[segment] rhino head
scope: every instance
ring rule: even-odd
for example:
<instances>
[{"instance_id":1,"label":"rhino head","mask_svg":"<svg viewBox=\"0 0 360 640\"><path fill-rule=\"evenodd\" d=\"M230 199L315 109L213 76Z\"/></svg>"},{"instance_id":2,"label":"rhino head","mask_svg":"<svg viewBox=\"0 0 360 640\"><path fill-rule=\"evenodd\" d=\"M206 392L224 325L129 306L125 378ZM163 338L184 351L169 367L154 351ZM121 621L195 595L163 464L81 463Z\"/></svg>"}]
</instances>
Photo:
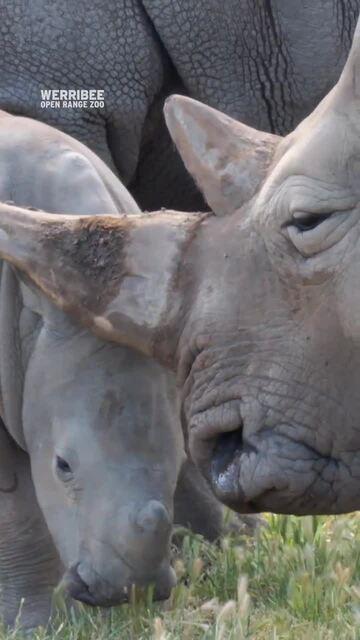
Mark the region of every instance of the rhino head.
<instances>
[{"instance_id":1,"label":"rhino head","mask_svg":"<svg viewBox=\"0 0 360 640\"><path fill-rule=\"evenodd\" d=\"M2 414L9 433L29 455L36 496L65 571L64 584L72 597L89 605L108 606L128 601L132 585L143 587L153 585L155 599L166 599L175 583L175 575L170 565L170 548L175 490L184 455L182 434L177 415L178 402L173 376L151 359L111 342L104 342L72 320L70 316L54 306L51 302L28 277L22 278L7 264L2 264L0 318ZM46 274L52 277L51 266Z\"/></svg>"},{"instance_id":2,"label":"rhino head","mask_svg":"<svg viewBox=\"0 0 360 640\"><path fill-rule=\"evenodd\" d=\"M70 218L1 207L0 253L30 278L58 306L106 340L132 347L177 371L182 403L181 414L190 452L220 500L241 512L265 510L299 514L343 512L359 508L360 452L360 299L357 292L360 263L360 29L359 25L349 59L337 86L295 132L284 139L251 129L199 103L183 97L173 97L166 105L167 124L185 163L199 185L216 215L191 215L163 212L129 218ZM82 261L74 248L85 226L90 239ZM99 265L106 264L106 278Z\"/></svg>"},{"instance_id":3,"label":"rhino head","mask_svg":"<svg viewBox=\"0 0 360 640\"><path fill-rule=\"evenodd\" d=\"M176 415L177 404L174 385L168 374L155 362L116 344L104 343L85 331L81 332L63 318L61 324L46 322L40 333L26 372L23 399L23 426L37 498L65 569L64 585L72 597L87 604L101 606L117 605L128 601L132 585L143 587L152 585L155 599L167 599L176 581L170 562L170 542L172 531L174 494L183 456L183 445Z\"/></svg>"}]
</instances>

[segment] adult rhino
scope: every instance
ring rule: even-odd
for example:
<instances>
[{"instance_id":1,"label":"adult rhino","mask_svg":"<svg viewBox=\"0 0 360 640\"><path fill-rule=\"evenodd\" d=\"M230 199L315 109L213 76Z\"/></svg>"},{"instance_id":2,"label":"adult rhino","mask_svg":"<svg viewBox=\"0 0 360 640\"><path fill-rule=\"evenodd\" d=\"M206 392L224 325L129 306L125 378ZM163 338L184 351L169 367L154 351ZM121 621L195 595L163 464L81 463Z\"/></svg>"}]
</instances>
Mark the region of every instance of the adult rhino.
<instances>
[{"instance_id":1,"label":"adult rhino","mask_svg":"<svg viewBox=\"0 0 360 640\"><path fill-rule=\"evenodd\" d=\"M60 307L107 340L127 344L177 370L178 382L182 389L182 420L188 436L190 452L210 483L217 497L238 511L261 510L300 514L345 512L359 508L360 452L360 348L358 279L360 260L359 220L360 96L360 22L351 52L339 82L309 118L284 139L249 128L201 104L180 96L172 98L165 109L168 125L183 158L217 216L162 212L128 218L64 217L1 206L0 252ZM85 234L89 242L87 269L79 270L76 243ZM105 272L97 266L100 259L107 265Z\"/></svg>"},{"instance_id":2,"label":"adult rhino","mask_svg":"<svg viewBox=\"0 0 360 640\"><path fill-rule=\"evenodd\" d=\"M115 169L143 208L149 210L167 206L195 211L204 204L174 152L161 115L164 99L173 92L185 93L252 126L280 134L287 134L310 112L338 79L348 53L360 6L360 0L261 0L121 0L98 0L89 8L88 0L40 0L36 2L0 0L1 27L0 39L0 107L12 113L30 116L62 129L90 147L111 167ZM41 90L59 89L96 88L105 90L105 109L41 109Z\"/></svg>"},{"instance_id":3,"label":"adult rhino","mask_svg":"<svg viewBox=\"0 0 360 640\"><path fill-rule=\"evenodd\" d=\"M0 610L8 624L12 624L21 611L20 622L25 628L47 623L50 611L52 592L64 572L67 589L73 597L88 604L106 606L126 601L130 585L154 584L156 598L166 598L175 582L169 556L173 518L180 524L189 524L209 538L219 535L221 527L220 508L191 464L185 461L176 389L173 377L155 362L126 348L101 340L72 321L69 315L57 309L29 278L22 278L8 263L0 263L0 448ZM139 214L139 209L129 194L103 162L76 140L43 124L1 112L0 117L0 197L20 205L78 214L106 212L114 216L124 210L133 215ZM97 254L99 243L86 234L71 243L84 274L96 266L110 285L113 277ZM105 255L110 250L115 257L119 248L110 248L104 235L100 241ZM50 263L46 269L49 279L54 278ZM97 300L97 292L94 288L89 299Z\"/></svg>"}]
</instances>

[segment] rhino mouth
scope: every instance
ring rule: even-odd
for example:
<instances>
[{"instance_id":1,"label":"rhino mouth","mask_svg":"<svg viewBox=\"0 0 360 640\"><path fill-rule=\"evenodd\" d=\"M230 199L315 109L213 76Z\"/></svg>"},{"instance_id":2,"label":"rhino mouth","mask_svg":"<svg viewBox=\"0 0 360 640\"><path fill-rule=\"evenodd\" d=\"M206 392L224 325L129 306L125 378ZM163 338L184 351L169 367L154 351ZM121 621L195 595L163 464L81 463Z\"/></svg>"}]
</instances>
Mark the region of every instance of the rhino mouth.
<instances>
[{"instance_id":1,"label":"rhino mouth","mask_svg":"<svg viewBox=\"0 0 360 640\"><path fill-rule=\"evenodd\" d=\"M214 424L209 427L202 418L201 428L198 424L192 431L190 441L190 453L205 476L217 498L232 509L241 513L251 513L265 511L296 515L341 513L359 508L357 485L348 468L341 460L330 456L327 452L320 452L302 440L296 440L293 436L295 430L294 425L281 424L270 427L265 426L255 433L247 431L242 423L235 429L224 432L216 431Z\"/></svg>"},{"instance_id":2,"label":"rhino mouth","mask_svg":"<svg viewBox=\"0 0 360 640\"><path fill-rule=\"evenodd\" d=\"M139 580L129 581L127 585L116 589L111 589L111 594L109 591L109 584L95 584L91 585L83 576L80 562L70 568L65 575L63 579L63 585L71 597L75 600L92 607L112 607L128 603L135 587L145 592L150 585L152 586L152 596L154 601L160 601L167 600L170 596L172 590L176 584L176 578L174 570L170 566L162 567L159 572L159 574L145 580Z\"/></svg>"}]
</instances>

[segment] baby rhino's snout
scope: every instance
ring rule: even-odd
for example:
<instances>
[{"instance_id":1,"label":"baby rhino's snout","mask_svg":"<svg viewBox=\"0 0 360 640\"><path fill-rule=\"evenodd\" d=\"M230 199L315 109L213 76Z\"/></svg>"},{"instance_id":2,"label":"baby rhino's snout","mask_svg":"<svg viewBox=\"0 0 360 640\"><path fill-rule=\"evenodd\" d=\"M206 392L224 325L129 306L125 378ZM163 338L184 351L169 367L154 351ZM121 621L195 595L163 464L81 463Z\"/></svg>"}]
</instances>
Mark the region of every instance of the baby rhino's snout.
<instances>
[{"instance_id":1,"label":"baby rhino's snout","mask_svg":"<svg viewBox=\"0 0 360 640\"><path fill-rule=\"evenodd\" d=\"M67 572L64 578L64 583L70 595L75 599L94 606L108 606L120 604L127 601L133 584L144 589L151 584L154 588L154 598L160 600L168 598L177 581L169 560L172 526L171 515L162 502L155 500L151 500L144 505L118 520L118 526L112 527L108 521L99 545L99 537L90 538L83 546L79 559Z\"/></svg>"}]
</instances>

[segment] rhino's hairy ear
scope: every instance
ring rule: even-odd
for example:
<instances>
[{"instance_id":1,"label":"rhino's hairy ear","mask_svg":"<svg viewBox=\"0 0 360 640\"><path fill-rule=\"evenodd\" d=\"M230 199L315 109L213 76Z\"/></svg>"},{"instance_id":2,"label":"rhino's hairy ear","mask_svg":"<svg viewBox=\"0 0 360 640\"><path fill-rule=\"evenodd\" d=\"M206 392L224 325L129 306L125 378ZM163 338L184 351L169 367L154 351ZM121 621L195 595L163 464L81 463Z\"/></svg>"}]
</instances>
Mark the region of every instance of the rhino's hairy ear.
<instances>
[{"instance_id":1,"label":"rhino's hairy ear","mask_svg":"<svg viewBox=\"0 0 360 640\"><path fill-rule=\"evenodd\" d=\"M171 212L157 212L150 214L111 217L105 216L77 216L50 214L0 204L0 257L15 266L57 306L102 338L128 346L168 364L172 358L176 341L177 322L182 300L178 271L189 242L204 216Z\"/></svg>"},{"instance_id":2,"label":"rhino's hairy ear","mask_svg":"<svg viewBox=\"0 0 360 640\"><path fill-rule=\"evenodd\" d=\"M265 177L277 146L282 139L278 136L261 132L236 121L222 113L195 100L182 96L173 95L166 101L164 112L168 129L187 169L198 185L213 212L217 215L232 213L253 197Z\"/></svg>"}]
</instances>

